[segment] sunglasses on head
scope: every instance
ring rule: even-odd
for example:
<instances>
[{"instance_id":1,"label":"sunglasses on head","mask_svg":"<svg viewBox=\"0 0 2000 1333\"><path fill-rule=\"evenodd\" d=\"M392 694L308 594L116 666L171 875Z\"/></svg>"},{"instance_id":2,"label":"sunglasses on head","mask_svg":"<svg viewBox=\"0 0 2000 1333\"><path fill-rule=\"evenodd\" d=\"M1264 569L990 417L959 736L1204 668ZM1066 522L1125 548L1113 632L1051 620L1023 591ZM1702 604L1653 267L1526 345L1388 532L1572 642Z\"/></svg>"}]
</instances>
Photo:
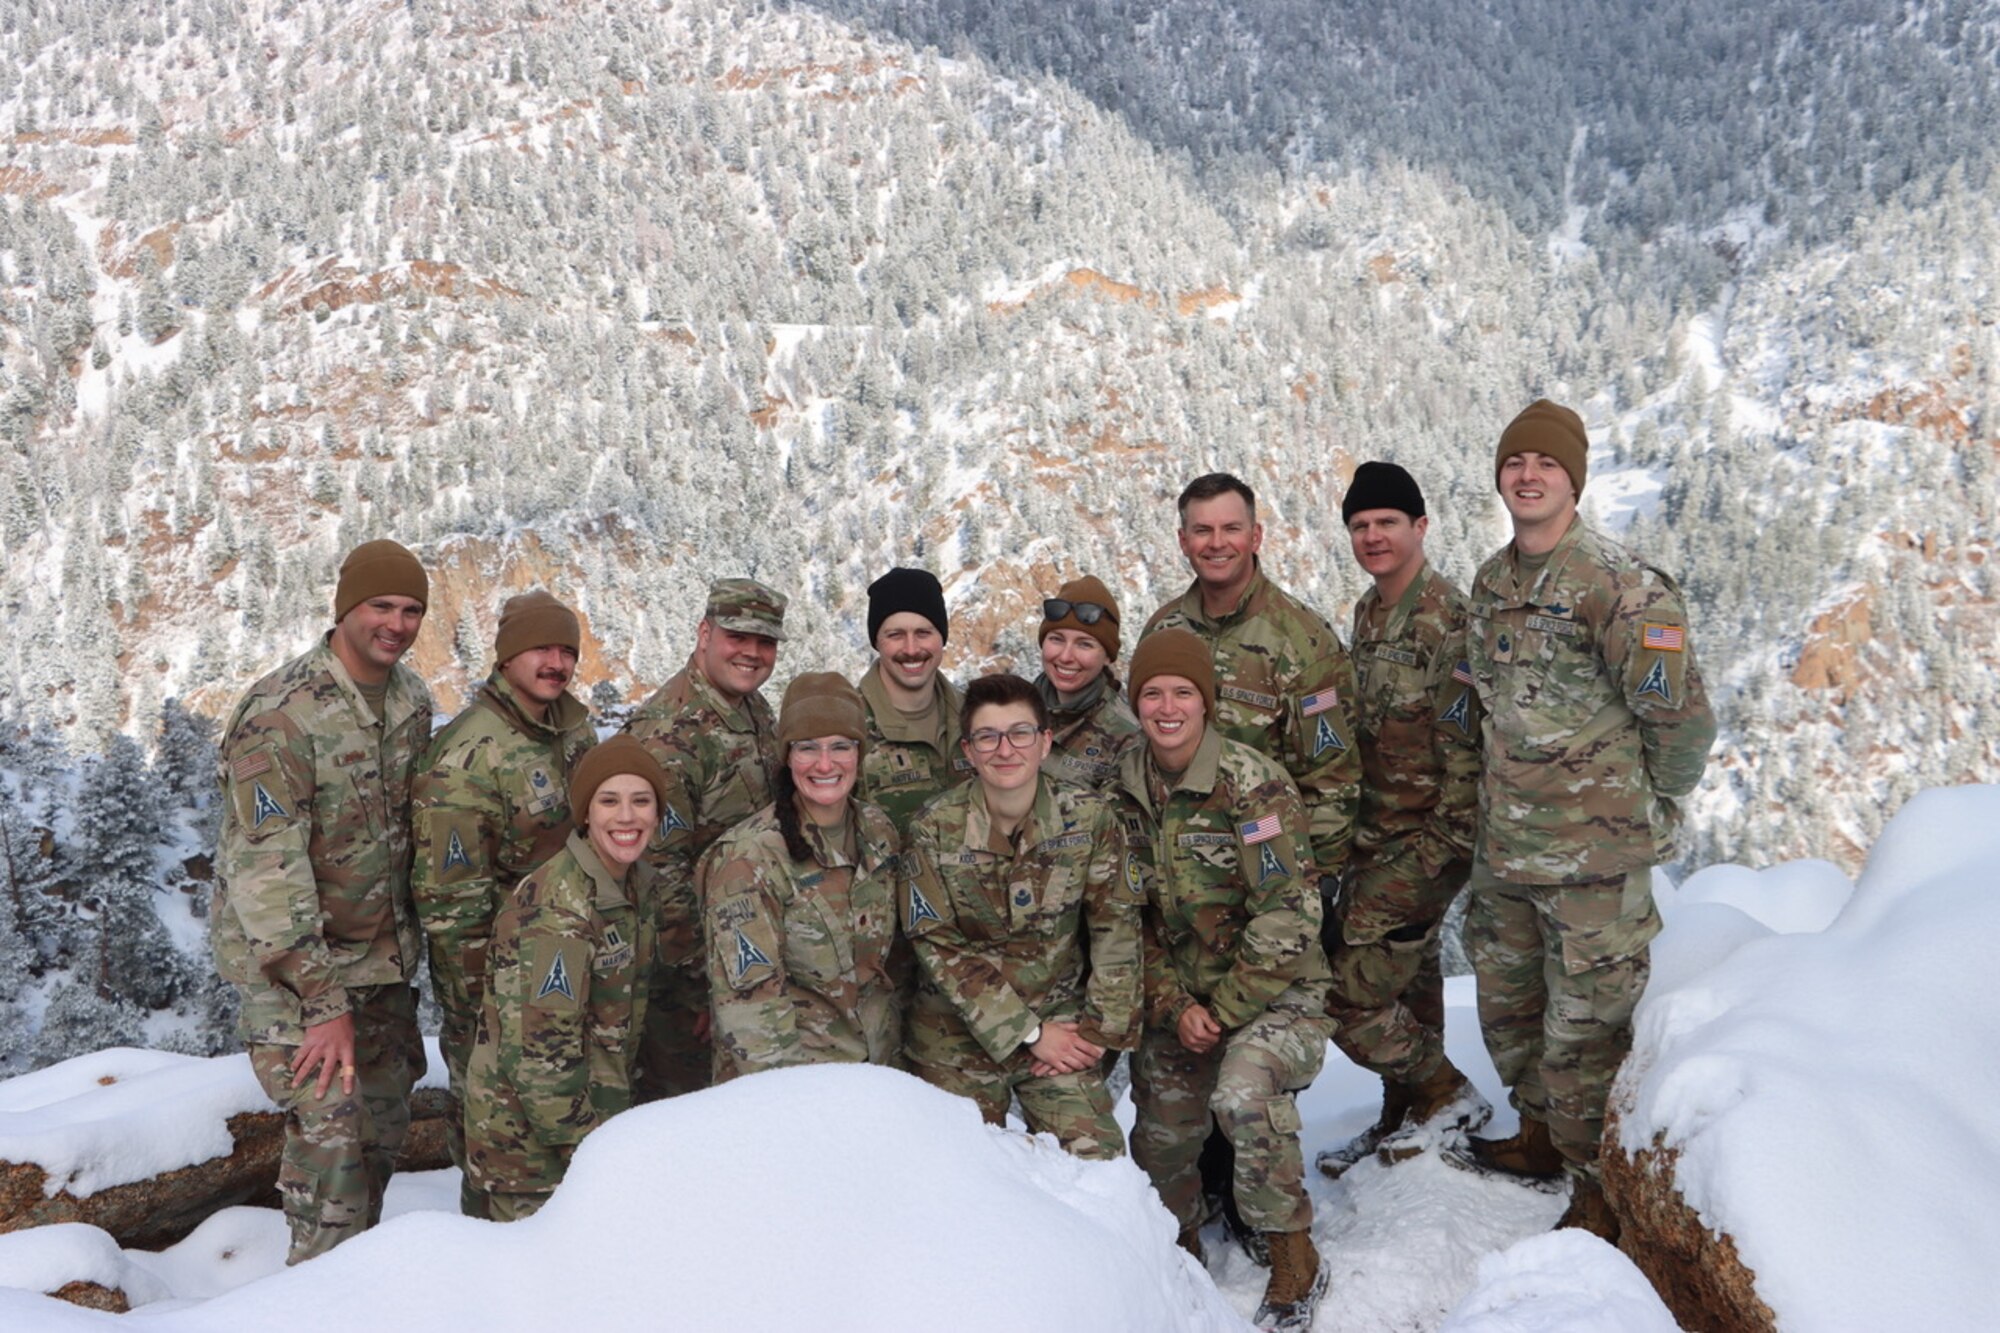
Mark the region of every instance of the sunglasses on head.
<instances>
[{"instance_id":1,"label":"sunglasses on head","mask_svg":"<svg viewBox=\"0 0 2000 1333\"><path fill-rule=\"evenodd\" d=\"M1044 618L1049 621L1059 621L1073 615L1079 624L1088 626L1096 624L1101 620L1108 620L1118 624L1118 617L1110 608L1093 602L1079 601L1075 602L1059 598L1048 598L1043 601Z\"/></svg>"}]
</instances>

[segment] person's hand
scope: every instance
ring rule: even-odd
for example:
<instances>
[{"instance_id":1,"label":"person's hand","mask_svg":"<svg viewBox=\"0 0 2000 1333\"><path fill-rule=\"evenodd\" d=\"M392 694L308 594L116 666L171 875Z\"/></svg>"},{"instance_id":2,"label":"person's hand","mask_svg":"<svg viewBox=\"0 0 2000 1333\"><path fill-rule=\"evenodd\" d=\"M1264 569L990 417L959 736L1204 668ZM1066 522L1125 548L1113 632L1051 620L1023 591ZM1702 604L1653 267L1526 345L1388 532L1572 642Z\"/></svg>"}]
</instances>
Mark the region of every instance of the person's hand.
<instances>
[{"instance_id":1,"label":"person's hand","mask_svg":"<svg viewBox=\"0 0 2000 1333\"><path fill-rule=\"evenodd\" d=\"M694 1040L699 1044L705 1045L709 1043L712 1030L712 1010L703 1010L697 1017L694 1023L692 1031Z\"/></svg>"},{"instance_id":2,"label":"person's hand","mask_svg":"<svg viewBox=\"0 0 2000 1333\"><path fill-rule=\"evenodd\" d=\"M1196 1054L1203 1054L1212 1049L1222 1037L1222 1029L1205 1006L1198 1004L1193 1004L1183 1011L1177 1022L1177 1035L1184 1048Z\"/></svg>"},{"instance_id":3,"label":"person's hand","mask_svg":"<svg viewBox=\"0 0 2000 1333\"><path fill-rule=\"evenodd\" d=\"M305 1028L305 1038L291 1062L294 1077L290 1086L296 1090L318 1071L318 1081L313 1093L314 1099L324 1099L335 1074L340 1075L343 1096L350 1096L354 1093L356 1075L354 1022L351 1012Z\"/></svg>"},{"instance_id":4,"label":"person's hand","mask_svg":"<svg viewBox=\"0 0 2000 1333\"><path fill-rule=\"evenodd\" d=\"M1044 1022L1039 1039L1029 1047L1031 1058L1031 1073L1041 1077L1080 1072L1094 1065L1104 1054L1103 1048L1079 1036L1074 1022Z\"/></svg>"}]
</instances>

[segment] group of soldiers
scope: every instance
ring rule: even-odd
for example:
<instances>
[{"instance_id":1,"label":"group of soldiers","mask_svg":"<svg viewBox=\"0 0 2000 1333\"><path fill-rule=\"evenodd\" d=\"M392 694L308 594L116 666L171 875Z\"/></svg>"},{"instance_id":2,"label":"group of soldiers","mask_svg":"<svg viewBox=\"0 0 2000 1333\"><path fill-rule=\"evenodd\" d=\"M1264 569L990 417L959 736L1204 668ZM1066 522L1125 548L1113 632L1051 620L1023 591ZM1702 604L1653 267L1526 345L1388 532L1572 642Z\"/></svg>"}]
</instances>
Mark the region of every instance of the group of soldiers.
<instances>
[{"instance_id":1,"label":"group of soldiers","mask_svg":"<svg viewBox=\"0 0 2000 1333\"><path fill-rule=\"evenodd\" d=\"M424 1060L411 981L426 943L456 1115L449 1128L467 1215L505 1221L540 1206L588 1129L624 1108L777 1066L829 1061L888 1064L973 1101L994 1125L1011 1109L1082 1157L1124 1152L1105 1077L1128 1050L1137 1119L1130 1145L1197 1258L1214 1208L1270 1274L1258 1326L1309 1328L1328 1274L1312 1243L1296 1095L1318 1076L1329 1041L1383 1081L1378 1121L1317 1163L1334 1177L1370 1153L1392 1163L1422 1153L1571 1197L1562 1223L1616 1238L1596 1168L1606 1098L1647 974L1652 866L1666 858L1715 732L1677 586L1578 517L1589 442L1574 411L1537 400L1500 435L1493 474L1514 533L1462 594L1424 560L1427 509L1417 481L1393 462L1362 463L1341 505L1353 555L1372 583L1354 608L1350 643L1265 574L1254 492L1228 473L1197 477L1179 497L1178 543L1194 579L1145 623L1120 685L1121 609L1101 579L1071 578L1042 603L1040 676L984 675L959 690L942 671L952 629L941 584L924 570L894 568L870 585L867 628L875 656L858 681L805 672L774 710L763 694L784 638L785 597L750 578L712 584L687 665L602 743L571 687L582 639L577 615L545 591L510 598L501 610L492 672L465 709L433 738L429 693L400 659L420 631L429 585L419 560L392 541L364 543L343 562L326 639L251 687L226 727L214 937L220 970L242 991L242 1029L259 1081L288 1117L280 1182L296 1263L375 1222ZM1477 1138L1491 1109L1444 1054L1440 954L1446 909L1469 882L1467 936L1485 1041L1521 1121L1509 1138Z\"/></svg>"}]
</instances>

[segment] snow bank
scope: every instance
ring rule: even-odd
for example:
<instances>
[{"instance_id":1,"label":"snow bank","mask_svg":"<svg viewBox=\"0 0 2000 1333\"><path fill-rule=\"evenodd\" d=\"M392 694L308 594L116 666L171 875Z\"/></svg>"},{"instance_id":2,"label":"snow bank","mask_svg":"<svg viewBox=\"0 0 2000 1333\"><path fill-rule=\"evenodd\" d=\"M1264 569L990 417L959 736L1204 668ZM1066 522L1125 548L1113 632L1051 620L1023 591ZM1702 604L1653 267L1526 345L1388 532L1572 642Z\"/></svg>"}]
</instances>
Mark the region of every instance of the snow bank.
<instances>
[{"instance_id":1,"label":"snow bank","mask_svg":"<svg viewBox=\"0 0 2000 1333\"><path fill-rule=\"evenodd\" d=\"M52 1292L72 1282L91 1282L108 1289L123 1290L132 1304L166 1297L169 1289L155 1277L132 1264L110 1234L95 1226L67 1222L0 1236L0 1288L17 1288L29 1293ZM35 1326L27 1321L9 1320L7 1327L19 1329Z\"/></svg>"},{"instance_id":2,"label":"snow bank","mask_svg":"<svg viewBox=\"0 0 2000 1333\"><path fill-rule=\"evenodd\" d=\"M112 1047L0 1083L0 1161L40 1166L47 1174L45 1189L50 1197L64 1190L78 1198L229 1154L235 1145L226 1124L231 1116L248 1112L275 1113L276 1108L258 1085L246 1054L212 1058ZM447 1082L434 1039L426 1039L430 1071L418 1086L443 1088Z\"/></svg>"},{"instance_id":3,"label":"snow bank","mask_svg":"<svg viewBox=\"0 0 2000 1333\"><path fill-rule=\"evenodd\" d=\"M301 1309L337 1309L344 1326L521 1329L754 1328L836 1330L1131 1330L1135 1332L1238 1330L1244 1326L1199 1268L1174 1246L1175 1226L1131 1162L1079 1163L1052 1142L985 1127L972 1105L890 1070L848 1066L772 1072L621 1115L583 1144L566 1183L537 1217L503 1226L432 1211L407 1212L317 1260L186 1308L150 1307L150 1329L258 1330L289 1325ZM19 1293L0 1292L0 1327L91 1328L100 1317ZM209 1224L226 1231L246 1224L226 1212Z\"/></svg>"},{"instance_id":4,"label":"snow bank","mask_svg":"<svg viewBox=\"0 0 2000 1333\"><path fill-rule=\"evenodd\" d=\"M1440 1325L1440 1333L1600 1333L1614 1329L1622 1333L1678 1333L1677 1323L1633 1262L1591 1233L1565 1229L1531 1237L1479 1261L1477 1289Z\"/></svg>"},{"instance_id":5,"label":"snow bank","mask_svg":"<svg viewBox=\"0 0 2000 1333\"><path fill-rule=\"evenodd\" d=\"M1859 882L1823 931L1809 929L1838 895L1831 869L1804 862L1756 876L1733 866L1695 876L1681 892L1660 945L1673 976L1657 977L1638 1013L1634 1059L1624 1072L1622 1147L1638 1152L1659 1137L1679 1154L1676 1178L1683 1195L1707 1223L1730 1233L1764 1300L1788 1326L1813 1329L1958 1328L1984 1325L2000 1302L2000 1163L2000 1015L1989 980L2000 920L2000 786L1929 790L1910 801L1885 830ZM1692 901L1714 890L1734 903Z\"/></svg>"}]
</instances>

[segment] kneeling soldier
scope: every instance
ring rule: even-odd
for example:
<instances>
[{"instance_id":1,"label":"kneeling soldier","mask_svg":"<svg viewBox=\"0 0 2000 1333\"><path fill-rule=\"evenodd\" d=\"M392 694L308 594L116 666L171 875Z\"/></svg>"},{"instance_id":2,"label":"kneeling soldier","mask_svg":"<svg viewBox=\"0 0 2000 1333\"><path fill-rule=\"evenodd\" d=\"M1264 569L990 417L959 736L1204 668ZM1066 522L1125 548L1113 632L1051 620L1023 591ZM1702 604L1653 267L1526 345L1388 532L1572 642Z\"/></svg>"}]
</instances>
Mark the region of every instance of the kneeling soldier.
<instances>
[{"instance_id":1,"label":"kneeling soldier","mask_svg":"<svg viewBox=\"0 0 2000 1333\"><path fill-rule=\"evenodd\" d=\"M467 1072L466 1153L471 1183L485 1194L484 1216L496 1221L514 1220L537 1211L563 1178L576 1145L598 1124L629 1107L655 942L648 867L641 863L657 823L667 780L641 743L622 735L593 748L578 764L569 791L577 827L559 853L522 882L496 919L488 953L489 983Z\"/></svg>"},{"instance_id":2,"label":"kneeling soldier","mask_svg":"<svg viewBox=\"0 0 2000 1333\"><path fill-rule=\"evenodd\" d=\"M1118 784L1132 847L1149 861L1145 982L1146 1025L1133 1064L1133 1155L1181 1226L1181 1244L1200 1257L1201 1185L1197 1162L1213 1116L1234 1146L1233 1194L1245 1224L1266 1236L1272 1272L1255 1323L1267 1331L1308 1329L1329 1279L1311 1240L1312 1207L1304 1187L1296 1092L1308 1086L1322 1068L1331 1024L1324 1013L1329 969L1319 940L1321 907L1303 801L1282 766L1208 725L1215 708L1214 674L1207 646L1190 632L1169 628L1143 640L1131 668L1134 697L1146 744L1122 760Z\"/></svg>"}]
</instances>

